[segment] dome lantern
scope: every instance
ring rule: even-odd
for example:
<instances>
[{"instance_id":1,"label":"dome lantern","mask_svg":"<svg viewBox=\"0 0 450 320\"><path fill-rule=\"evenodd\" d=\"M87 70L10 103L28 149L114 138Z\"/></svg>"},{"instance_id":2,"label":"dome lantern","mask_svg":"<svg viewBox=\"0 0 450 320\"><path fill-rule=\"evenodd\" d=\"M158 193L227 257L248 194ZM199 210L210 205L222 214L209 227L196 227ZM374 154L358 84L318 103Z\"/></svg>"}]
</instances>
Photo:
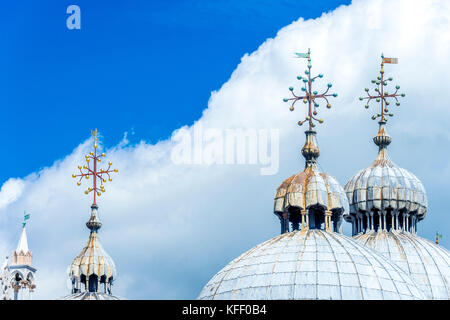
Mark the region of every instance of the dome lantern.
<instances>
[{"instance_id":1,"label":"dome lantern","mask_svg":"<svg viewBox=\"0 0 450 320\"><path fill-rule=\"evenodd\" d=\"M301 88L304 95L296 95L291 86L290 91L293 97L282 100L291 103L290 110L294 110L297 101L303 101L307 106L307 115L304 120L298 122L299 127L308 122L309 128L305 131L306 139L301 152L305 160L305 170L286 179L278 188L274 200L274 212L280 220L281 226L281 233L285 233L291 230L308 229L323 229L329 231L341 231L342 214L348 210L348 202L344 191L335 178L325 173L320 172L316 165L320 152L317 142L315 127L317 122L321 124L323 120L317 117L320 98L326 101L327 108L331 107L328 98L337 96L337 94L328 92L333 85L328 84L324 92L320 94L312 88L314 79L322 78L323 74L311 77L311 62L310 49L307 53L296 53L298 57L308 59L308 69Z\"/></svg>"}]
</instances>

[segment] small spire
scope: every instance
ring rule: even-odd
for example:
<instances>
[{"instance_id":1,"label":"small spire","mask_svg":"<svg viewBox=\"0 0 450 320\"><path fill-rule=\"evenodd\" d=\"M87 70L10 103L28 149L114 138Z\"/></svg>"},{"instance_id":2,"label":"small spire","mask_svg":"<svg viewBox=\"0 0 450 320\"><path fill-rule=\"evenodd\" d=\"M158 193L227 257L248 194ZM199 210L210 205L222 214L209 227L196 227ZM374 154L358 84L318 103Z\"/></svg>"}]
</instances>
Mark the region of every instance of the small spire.
<instances>
[{"instance_id":1,"label":"small spire","mask_svg":"<svg viewBox=\"0 0 450 320\"><path fill-rule=\"evenodd\" d=\"M437 232L436 233L436 241L435 239L436 244L439 244L439 241L442 237L442 235Z\"/></svg>"},{"instance_id":2,"label":"small spire","mask_svg":"<svg viewBox=\"0 0 450 320\"><path fill-rule=\"evenodd\" d=\"M400 104L398 97L404 97L405 93L398 93L400 86L396 85L394 93L389 93L386 87L389 81L393 81L392 77L385 79L384 74L384 63L395 64L399 63L397 58L385 58L383 54L381 54L381 61L380 76L378 76L376 80L371 80L372 83L376 85L374 91L377 93L373 94L369 93L369 88L365 88L366 97L359 97L359 101L367 100L365 107L368 110L370 101L374 100L380 104L380 112L372 116L373 121L379 118L379 130L377 134L373 139L374 143L379 147L379 151L377 161L382 160L387 158L387 154L386 147L391 143L392 139L387 133L385 127L388 120L387 116L392 117L394 114L389 110L390 100L395 99L395 103L398 107Z\"/></svg>"},{"instance_id":3,"label":"small spire","mask_svg":"<svg viewBox=\"0 0 450 320\"><path fill-rule=\"evenodd\" d=\"M21 234L16 251L17 253L24 252L22 253L27 253L29 250L27 239L26 228L27 227L23 226Z\"/></svg>"},{"instance_id":4,"label":"small spire","mask_svg":"<svg viewBox=\"0 0 450 320\"><path fill-rule=\"evenodd\" d=\"M307 66L307 70L305 70L305 76L297 76L298 80L302 81L303 85L301 88L302 94L300 95L295 95L293 86L289 88L294 98L284 98L283 102L291 102L290 111L294 111L294 107L297 101L301 100L304 104L308 104L308 113L304 120L298 122L299 127L300 126L307 122L309 123L309 128L306 132L305 130L306 138L305 144L302 149L302 154L306 160L305 168L313 167L316 163L316 161L320 154L316 139L316 132L313 128L317 125L313 122L323 123L323 119L317 118L320 98L326 101L326 107L331 108L328 98L331 97L337 97L337 93L328 93L333 84L327 83L327 88L323 93L319 94L317 91L313 90L313 82L318 78L323 78L323 74L319 74L313 77L311 75L311 52L309 48L307 53L295 53L297 58L307 58L308 62Z\"/></svg>"}]
</instances>

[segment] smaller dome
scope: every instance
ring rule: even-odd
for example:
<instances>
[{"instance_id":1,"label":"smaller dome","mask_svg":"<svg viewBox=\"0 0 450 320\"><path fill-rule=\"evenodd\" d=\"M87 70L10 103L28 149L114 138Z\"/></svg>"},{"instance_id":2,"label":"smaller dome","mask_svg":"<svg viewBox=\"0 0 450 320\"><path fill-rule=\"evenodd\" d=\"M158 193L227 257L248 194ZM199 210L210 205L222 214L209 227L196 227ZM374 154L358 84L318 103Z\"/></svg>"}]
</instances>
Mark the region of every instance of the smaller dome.
<instances>
[{"instance_id":1,"label":"smaller dome","mask_svg":"<svg viewBox=\"0 0 450 320\"><path fill-rule=\"evenodd\" d=\"M80 277L83 276L88 277L95 274L98 278L104 277L108 279L113 279L116 275L116 270L115 265L112 259L103 248L98 239L96 231L90 234L87 244L73 261L70 267L70 276Z\"/></svg>"},{"instance_id":2,"label":"smaller dome","mask_svg":"<svg viewBox=\"0 0 450 320\"><path fill-rule=\"evenodd\" d=\"M69 269L69 277L72 283L72 294L82 297L83 293L87 298L101 295L102 294L111 295L112 284L116 277L116 268L112 259L104 249L100 243L98 237L98 232L102 224L98 218L97 205L91 205L91 216L89 220L86 224L91 231L87 244L85 246L73 261ZM84 284L84 293L81 289L81 284ZM103 292L100 291L103 286Z\"/></svg>"},{"instance_id":3,"label":"smaller dome","mask_svg":"<svg viewBox=\"0 0 450 320\"><path fill-rule=\"evenodd\" d=\"M358 172L345 186L345 190L348 195L351 212L364 211L370 211L374 209L381 210L384 208L391 208L397 210L405 210L409 212L417 212L418 219L421 220L425 217L427 209L427 198L424 186L418 178L413 174L405 169L399 167L388 158L379 158L376 159L371 166Z\"/></svg>"},{"instance_id":4,"label":"smaller dome","mask_svg":"<svg viewBox=\"0 0 450 320\"><path fill-rule=\"evenodd\" d=\"M295 207L301 210L305 210L313 206L320 206L331 211L339 209L346 213L349 210L347 198L345 192L335 178L325 173L319 172L315 166L292 176L285 180L277 189L274 201L274 212L284 213L290 207Z\"/></svg>"},{"instance_id":5,"label":"smaller dome","mask_svg":"<svg viewBox=\"0 0 450 320\"><path fill-rule=\"evenodd\" d=\"M335 178L325 173L320 172L317 167L316 162L320 152L316 142L316 132L310 130L305 132L306 136L305 144L302 149L302 155L306 158L306 163L304 171L294 175L285 180L277 189L274 199L274 213L279 217L281 224L281 233L289 232L290 228L289 223L292 223L292 230L299 230L300 223L306 227L311 228L321 228L322 223L327 231L332 229L339 233L342 220L343 214L348 213L349 209L348 200L344 190Z\"/></svg>"},{"instance_id":6,"label":"smaller dome","mask_svg":"<svg viewBox=\"0 0 450 320\"><path fill-rule=\"evenodd\" d=\"M374 142L379 148L378 156L371 166L365 169L361 170L348 181L344 188L346 192L350 207L349 213L344 216L345 220L353 223L353 235L368 230L395 230L400 229L416 233L416 224L426 216L427 208L427 198L424 186L414 174L396 165L388 156L386 147L391 143L391 137L386 133L384 121L379 121L380 126L378 134L373 138Z\"/></svg>"}]
</instances>

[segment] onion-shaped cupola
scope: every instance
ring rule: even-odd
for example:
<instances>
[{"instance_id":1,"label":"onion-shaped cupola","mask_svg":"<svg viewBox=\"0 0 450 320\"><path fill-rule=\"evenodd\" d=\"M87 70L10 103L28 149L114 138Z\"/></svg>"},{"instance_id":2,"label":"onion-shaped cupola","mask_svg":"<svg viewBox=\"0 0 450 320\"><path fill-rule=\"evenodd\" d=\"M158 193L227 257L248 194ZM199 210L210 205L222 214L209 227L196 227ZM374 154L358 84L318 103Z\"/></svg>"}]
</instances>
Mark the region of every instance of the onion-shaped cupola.
<instances>
[{"instance_id":1,"label":"onion-shaped cupola","mask_svg":"<svg viewBox=\"0 0 450 320\"><path fill-rule=\"evenodd\" d=\"M112 284L116 277L116 268L112 259L103 248L98 238L98 231L102 225L98 217L98 206L92 204L91 211L91 216L89 220L86 224L90 232L89 238L85 246L73 261L69 270L69 276L73 284L72 293L82 293L81 285L83 284L86 292L95 293L101 292L109 294L112 294Z\"/></svg>"},{"instance_id":2,"label":"onion-shaped cupola","mask_svg":"<svg viewBox=\"0 0 450 320\"><path fill-rule=\"evenodd\" d=\"M292 87L289 88L293 97L284 99L285 102L291 102L290 110L293 111L295 103L300 100L308 105L308 114L303 121L298 122L299 126L308 123L309 129L305 131L306 140L301 152L305 160L305 169L301 172L293 175L284 181L277 189L274 201L274 213L279 217L281 224L281 233L302 229L324 229L328 231L340 232L343 213L348 212L348 201L343 189L334 177L320 171L317 167L317 160L320 154L316 139L315 122L323 123L322 119L317 118L319 102L322 98L326 103L326 107L331 108L328 97L337 97L337 93L329 93L331 83L327 84L327 89L321 94L312 90L312 83L318 78L323 78L322 73L312 78L310 72L311 65L308 54L308 68L305 72L306 77L298 76L297 79L303 82L302 90L305 95L296 95Z\"/></svg>"},{"instance_id":3,"label":"onion-shaped cupola","mask_svg":"<svg viewBox=\"0 0 450 320\"><path fill-rule=\"evenodd\" d=\"M390 93L385 88L392 77L385 79L383 67L384 63L396 63L395 59L382 57L380 76L371 82L376 84L375 94L370 94L368 88L364 89L368 95L359 99L368 101L364 107L369 108L369 102L373 100L380 103L381 108L380 113L372 116L374 120L379 119L379 130L373 140L379 149L377 158L369 167L360 171L348 181L345 187L350 206L350 214L345 216L345 220L352 223L353 235L363 232L382 230L388 231L393 230L417 233L417 223L425 217L427 209L427 199L424 187L420 180L412 173L396 165L388 156L387 147L392 140L386 131L387 116L394 116L390 109L390 100L394 99L397 106L401 105L397 99L406 95L398 92L400 87L396 86L394 92Z\"/></svg>"},{"instance_id":4,"label":"onion-shaped cupola","mask_svg":"<svg viewBox=\"0 0 450 320\"><path fill-rule=\"evenodd\" d=\"M105 169L98 168L101 158L105 157L105 153L97 154L97 130L91 132L94 137L94 151L86 155L86 165L78 167L80 174L74 174L72 178L79 178L78 187L83 179L92 179L92 186L85 191L85 195L93 192L93 202L91 206L91 215L86 225L90 232L88 240L85 246L72 262L69 269L69 277L72 283L72 294L62 299L79 300L114 300L118 298L112 294L112 287L116 277L116 268L114 262L101 245L98 236L98 232L102 225L99 218L98 213L97 197L100 197L105 191L104 184L107 180L112 181L110 174L119 170L111 168L112 162L108 162L108 167Z\"/></svg>"}]
</instances>

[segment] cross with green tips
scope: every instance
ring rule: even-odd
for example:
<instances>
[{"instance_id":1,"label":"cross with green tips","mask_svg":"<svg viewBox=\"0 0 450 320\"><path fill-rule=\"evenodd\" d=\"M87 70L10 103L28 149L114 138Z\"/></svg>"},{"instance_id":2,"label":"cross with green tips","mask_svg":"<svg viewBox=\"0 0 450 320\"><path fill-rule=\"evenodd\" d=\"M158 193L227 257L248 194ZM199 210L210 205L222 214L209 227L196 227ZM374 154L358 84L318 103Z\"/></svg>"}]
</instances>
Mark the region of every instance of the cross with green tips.
<instances>
[{"instance_id":1,"label":"cross with green tips","mask_svg":"<svg viewBox=\"0 0 450 320\"><path fill-rule=\"evenodd\" d=\"M283 101L286 102L291 101L290 111L294 111L294 106L297 101L302 100L305 104L308 103L308 114L303 121L299 121L298 124L300 127L304 122L309 122L309 130L311 131L315 126L313 120L323 124L323 119L315 118L318 113L317 109L319 106L318 99L324 99L327 103L327 108L331 108L331 105L326 97L337 97L337 93L328 93L329 89L332 87L332 83L328 83L327 88L321 95L317 91L313 91L312 87L312 83L318 78L322 78L324 74L319 74L315 77L311 77L311 53L309 48L307 53L295 53L295 58L304 58L308 59L307 70L305 70L305 76L297 76L297 79L303 82L303 87L300 88L304 92L303 96L295 94L293 86L289 88L294 98L284 98Z\"/></svg>"},{"instance_id":2,"label":"cross with green tips","mask_svg":"<svg viewBox=\"0 0 450 320\"><path fill-rule=\"evenodd\" d=\"M374 99L376 102L380 102L381 112L377 114L372 116L373 120L380 118L380 122L387 122L386 114L392 117L393 113L389 111L388 107L390 103L388 98L394 98L398 107L400 103L396 97L403 97L406 95L403 93L398 93L400 86L397 85L395 88L396 89L394 93L390 94L384 88L387 84L388 81L392 81L394 79L391 77L384 79L384 63L397 64L399 59L395 58L385 58L383 54L381 56L382 59L380 73L376 80L372 80L370 81L378 86L373 90L377 93L373 95L369 94L369 89L365 87L365 91L368 97L359 97L359 101L367 100L365 107L367 110L369 107L369 102Z\"/></svg>"}]
</instances>

